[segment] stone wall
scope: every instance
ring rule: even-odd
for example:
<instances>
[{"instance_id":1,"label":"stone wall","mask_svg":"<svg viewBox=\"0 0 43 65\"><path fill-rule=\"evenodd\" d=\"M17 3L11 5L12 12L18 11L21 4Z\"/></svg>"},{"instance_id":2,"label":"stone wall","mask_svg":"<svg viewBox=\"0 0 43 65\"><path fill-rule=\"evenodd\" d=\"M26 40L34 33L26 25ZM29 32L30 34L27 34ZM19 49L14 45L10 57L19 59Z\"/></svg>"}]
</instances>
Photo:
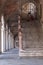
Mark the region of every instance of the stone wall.
<instances>
[{"instance_id":1,"label":"stone wall","mask_svg":"<svg viewBox=\"0 0 43 65\"><path fill-rule=\"evenodd\" d=\"M22 28L23 30L22 29L23 34L23 45L24 49L31 48L43 48L43 33L41 25L41 23L37 21L30 21L32 22L28 22L24 23L22 27L24 28Z\"/></svg>"},{"instance_id":2,"label":"stone wall","mask_svg":"<svg viewBox=\"0 0 43 65\"><path fill-rule=\"evenodd\" d=\"M24 56L43 56L43 32L41 23L38 21L30 21L32 22L28 21L24 21L26 22L23 22L22 28L23 40L22 38L23 43L23 47L22 51L19 51L19 56L23 57Z\"/></svg>"}]
</instances>

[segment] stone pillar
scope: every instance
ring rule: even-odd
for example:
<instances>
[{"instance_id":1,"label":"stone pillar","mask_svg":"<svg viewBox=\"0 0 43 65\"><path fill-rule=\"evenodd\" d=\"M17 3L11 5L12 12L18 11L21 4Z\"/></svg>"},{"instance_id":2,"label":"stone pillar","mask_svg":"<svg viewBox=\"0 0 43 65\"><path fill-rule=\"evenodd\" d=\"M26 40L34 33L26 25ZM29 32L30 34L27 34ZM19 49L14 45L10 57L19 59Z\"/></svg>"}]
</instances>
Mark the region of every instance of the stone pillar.
<instances>
[{"instance_id":1,"label":"stone pillar","mask_svg":"<svg viewBox=\"0 0 43 65\"><path fill-rule=\"evenodd\" d=\"M40 0L41 8L41 20L42 30L43 32L43 0Z\"/></svg>"},{"instance_id":2,"label":"stone pillar","mask_svg":"<svg viewBox=\"0 0 43 65\"><path fill-rule=\"evenodd\" d=\"M9 31L9 49L15 48L12 46L14 46L13 43L14 43L13 40L13 36L11 32L10 33L10 28Z\"/></svg>"},{"instance_id":3,"label":"stone pillar","mask_svg":"<svg viewBox=\"0 0 43 65\"><path fill-rule=\"evenodd\" d=\"M6 23L5 25L5 52L6 50Z\"/></svg>"},{"instance_id":4,"label":"stone pillar","mask_svg":"<svg viewBox=\"0 0 43 65\"><path fill-rule=\"evenodd\" d=\"M1 52L3 53L5 50L5 28L4 24L5 24L4 20L4 16L2 14L1 19Z\"/></svg>"},{"instance_id":5,"label":"stone pillar","mask_svg":"<svg viewBox=\"0 0 43 65\"><path fill-rule=\"evenodd\" d=\"M1 20L0 22L0 54L1 52Z\"/></svg>"},{"instance_id":6,"label":"stone pillar","mask_svg":"<svg viewBox=\"0 0 43 65\"><path fill-rule=\"evenodd\" d=\"M6 50L10 49L7 47L9 47L8 44L9 46L8 41L8 25L6 25Z\"/></svg>"},{"instance_id":7,"label":"stone pillar","mask_svg":"<svg viewBox=\"0 0 43 65\"><path fill-rule=\"evenodd\" d=\"M9 29L7 24L7 39L8 49L9 51Z\"/></svg>"},{"instance_id":8,"label":"stone pillar","mask_svg":"<svg viewBox=\"0 0 43 65\"><path fill-rule=\"evenodd\" d=\"M9 50L10 48L10 28L9 30Z\"/></svg>"},{"instance_id":9,"label":"stone pillar","mask_svg":"<svg viewBox=\"0 0 43 65\"><path fill-rule=\"evenodd\" d=\"M14 37L12 35L12 44L13 42L12 46L14 49Z\"/></svg>"},{"instance_id":10,"label":"stone pillar","mask_svg":"<svg viewBox=\"0 0 43 65\"><path fill-rule=\"evenodd\" d=\"M21 25L20 16L18 16L18 31L19 43L19 51L22 51L23 47L22 42L22 36Z\"/></svg>"},{"instance_id":11,"label":"stone pillar","mask_svg":"<svg viewBox=\"0 0 43 65\"><path fill-rule=\"evenodd\" d=\"M11 48L15 48L13 46L13 34L11 32Z\"/></svg>"},{"instance_id":12,"label":"stone pillar","mask_svg":"<svg viewBox=\"0 0 43 65\"><path fill-rule=\"evenodd\" d=\"M12 49L12 35L10 31L10 49Z\"/></svg>"},{"instance_id":13,"label":"stone pillar","mask_svg":"<svg viewBox=\"0 0 43 65\"><path fill-rule=\"evenodd\" d=\"M12 38L12 49L13 47L13 34L11 40Z\"/></svg>"}]
</instances>

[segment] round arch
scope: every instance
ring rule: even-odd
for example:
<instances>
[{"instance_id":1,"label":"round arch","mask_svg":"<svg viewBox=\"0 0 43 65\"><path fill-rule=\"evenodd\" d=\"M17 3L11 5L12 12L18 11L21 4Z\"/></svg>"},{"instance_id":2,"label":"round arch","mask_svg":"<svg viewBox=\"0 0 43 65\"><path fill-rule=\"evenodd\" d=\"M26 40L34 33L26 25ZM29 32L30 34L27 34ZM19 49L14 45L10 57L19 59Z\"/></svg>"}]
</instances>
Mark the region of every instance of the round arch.
<instances>
[{"instance_id":1,"label":"round arch","mask_svg":"<svg viewBox=\"0 0 43 65\"><path fill-rule=\"evenodd\" d=\"M29 1L23 4L22 7L22 14L24 12L24 13L28 10L27 6L28 8L29 3L31 3L35 5L36 6L37 14L36 12L37 16L36 16L38 20L41 19L41 8L40 1L38 0L31 0L33 1ZM24 8L24 11L23 10Z\"/></svg>"}]
</instances>

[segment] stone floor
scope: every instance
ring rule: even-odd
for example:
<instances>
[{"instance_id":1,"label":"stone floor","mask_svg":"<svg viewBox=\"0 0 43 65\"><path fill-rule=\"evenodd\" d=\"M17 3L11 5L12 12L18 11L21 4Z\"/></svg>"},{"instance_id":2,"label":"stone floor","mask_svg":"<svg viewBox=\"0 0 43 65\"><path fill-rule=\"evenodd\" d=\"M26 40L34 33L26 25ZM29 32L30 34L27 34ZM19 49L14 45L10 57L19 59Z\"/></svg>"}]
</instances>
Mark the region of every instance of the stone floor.
<instances>
[{"instance_id":1,"label":"stone floor","mask_svg":"<svg viewBox=\"0 0 43 65\"><path fill-rule=\"evenodd\" d=\"M36 58L37 57L32 58L34 57L29 58L31 57L27 58L20 58L18 55L18 50L17 49L13 49L11 50L10 50L2 54L0 54L0 65L43 65L43 57L38 57Z\"/></svg>"}]
</instances>

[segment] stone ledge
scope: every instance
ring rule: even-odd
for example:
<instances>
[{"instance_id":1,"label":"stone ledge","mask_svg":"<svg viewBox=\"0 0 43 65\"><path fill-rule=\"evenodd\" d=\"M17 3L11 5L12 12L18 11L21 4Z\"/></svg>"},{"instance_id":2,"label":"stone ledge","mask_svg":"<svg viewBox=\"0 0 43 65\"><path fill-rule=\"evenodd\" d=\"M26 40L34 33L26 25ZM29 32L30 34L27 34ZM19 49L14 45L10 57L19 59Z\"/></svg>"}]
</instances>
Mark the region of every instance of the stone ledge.
<instances>
[{"instance_id":1,"label":"stone ledge","mask_svg":"<svg viewBox=\"0 0 43 65\"><path fill-rule=\"evenodd\" d=\"M19 55L20 57L27 56L43 56L43 49L27 49L29 50L25 50L19 51Z\"/></svg>"}]
</instances>

